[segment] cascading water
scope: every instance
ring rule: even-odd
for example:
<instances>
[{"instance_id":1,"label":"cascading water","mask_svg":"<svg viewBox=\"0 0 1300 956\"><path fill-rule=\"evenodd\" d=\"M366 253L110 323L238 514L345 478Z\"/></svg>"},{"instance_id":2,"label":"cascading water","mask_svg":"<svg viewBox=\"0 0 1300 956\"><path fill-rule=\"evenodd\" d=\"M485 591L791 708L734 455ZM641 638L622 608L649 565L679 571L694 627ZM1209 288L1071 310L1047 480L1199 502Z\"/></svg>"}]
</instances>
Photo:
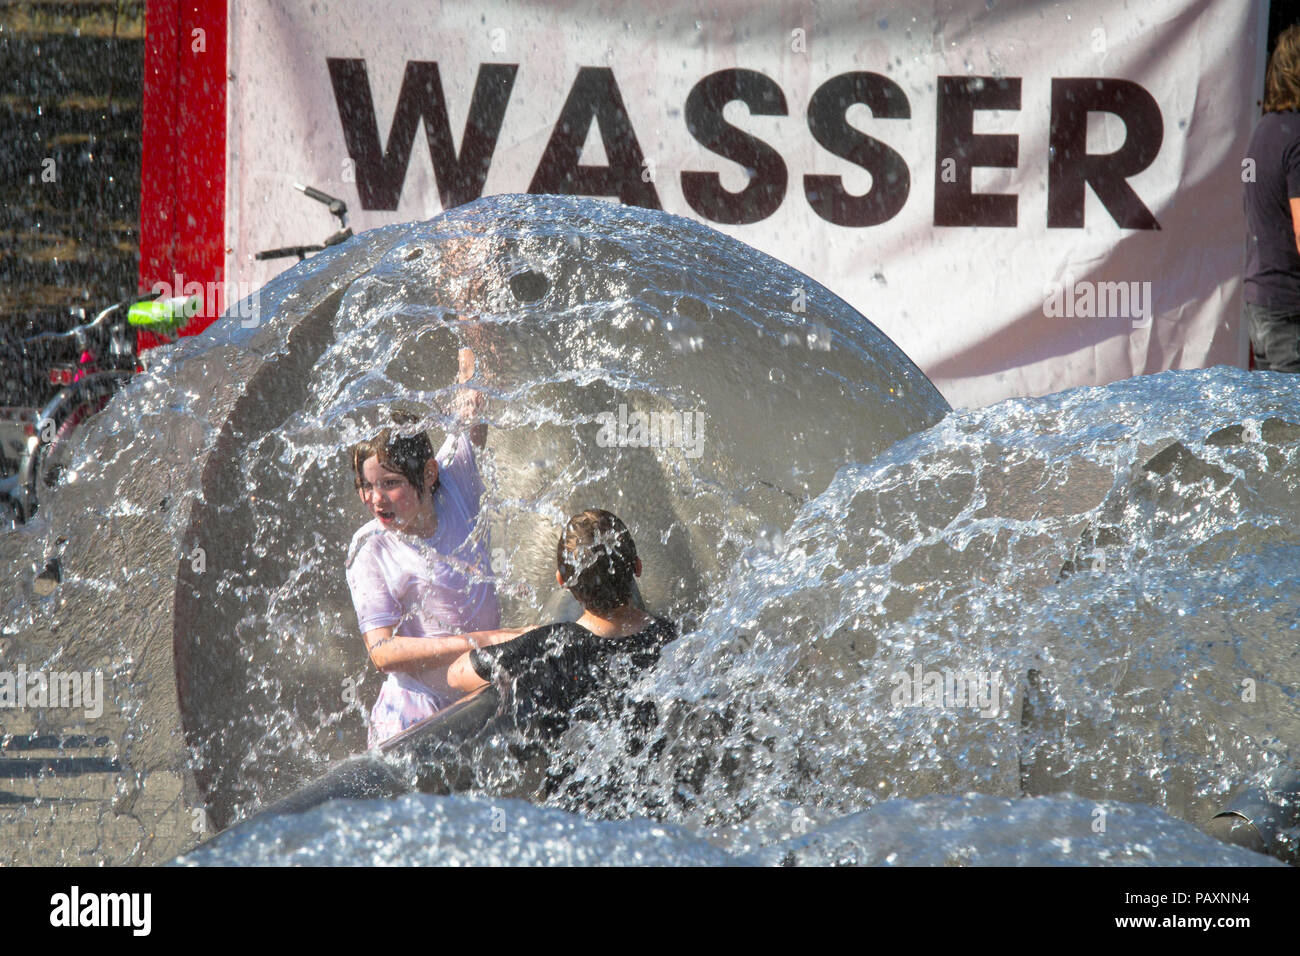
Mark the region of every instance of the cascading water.
<instances>
[{"instance_id":1,"label":"cascading water","mask_svg":"<svg viewBox=\"0 0 1300 956\"><path fill-rule=\"evenodd\" d=\"M1197 832L1227 791L1295 760L1297 659L1283 633L1294 626L1296 431L1284 424L1296 394L1288 379L1222 370L1174 373L952 414L930 384L875 328L807 277L695 223L588 200L493 196L424 224L379 229L287 273L263 290L254 315L227 317L200 340L183 342L117 400L88 434L73 485L52 498L43 523L12 537L10 568L27 581L62 536L66 579L48 599L25 589L5 606L9 652L37 667L66 655L104 660L117 705L105 753L125 768L100 804L54 810L44 832L78 832L89 860L159 859L277 797L365 744L361 716L380 683L365 657L342 572L347 538L366 519L352 491L346 451L397 407L417 413L434 436L451 425L457 348L472 348L491 427L484 462L488 518L506 625L532 623L554 614L553 545L560 521L578 507L607 507L627 519L644 559L646 604L684 622L683 635L632 691L657 710L653 729L576 723L551 751L548 788L496 738L481 741L466 795L335 803L296 817L263 817L189 856L190 861L436 862L649 860L671 862L1270 862ZM651 413L677 422L676 441L653 442L618 426ZM147 845L124 817L167 835Z\"/></svg>"},{"instance_id":2,"label":"cascading water","mask_svg":"<svg viewBox=\"0 0 1300 956\"><path fill-rule=\"evenodd\" d=\"M699 827L744 824L757 816L832 818L867 808L887 798L973 790L1006 796L1070 791L1080 797L1148 803L1203 825L1230 790L1294 762L1300 659L1288 634L1297 619L1295 496L1299 429L1282 424L1296 396L1290 379L1219 369L1156 376L948 416L943 423L899 443L870 463L845 465L829 488L801 509L777 552L739 563L693 634L675 646L643 692L687 716L683 727L713 728L670 741L665 758L633 764L641 793L624 808L630 813L651 794L668 819ZM618 741L585 727L573 740L581 793L631 775ZM948 673L968 675L966 699L925 681ZM1152 462L1151 450L1176 439L1181 442Z\"/></svg>"},{"instance_id":3,"label":"cascading water","mask_svg":"<svg viewBox=\"0 0 1300 956\"><path fill-rule=\"evenodd\" d=\"M482 469L494 493L485 511L508 624L538 622L554 589L553 547L559 525L571 512L594 504L616 510L636 531L647 570L642 588L649 605L687 621L702 613L731 563L766 530L784 528L802 501L828 484L842 460L866 459L947 410L935 389L885 338L821 288L773 260L742 257L739 246L698 225L599 203L523 198L485 200L389 239L386 253L338 294L324 346L302 376L300 404L279 411L272 428L245 432L228 453L214 456L207 482L226 491L206 495L191 526L208 559L204 573L186 573L177 597L177 618L193 622L179 668L185 725L198 751L199 782L220 825L249 802L279 793L360 745L360 719L345 707L343 681L356 681L355 700L368 707L380 682L364 655L341 570L348 537L365 518L351 486L347 447L377 430L391 406L414 412L436 431L450 424L458 348L475 352L475 385L488 397L489 444ZM630 429L633 417L652 428L639 442ZM664 418L676 423L665 443Z\"/></svg>"}]
</instances>

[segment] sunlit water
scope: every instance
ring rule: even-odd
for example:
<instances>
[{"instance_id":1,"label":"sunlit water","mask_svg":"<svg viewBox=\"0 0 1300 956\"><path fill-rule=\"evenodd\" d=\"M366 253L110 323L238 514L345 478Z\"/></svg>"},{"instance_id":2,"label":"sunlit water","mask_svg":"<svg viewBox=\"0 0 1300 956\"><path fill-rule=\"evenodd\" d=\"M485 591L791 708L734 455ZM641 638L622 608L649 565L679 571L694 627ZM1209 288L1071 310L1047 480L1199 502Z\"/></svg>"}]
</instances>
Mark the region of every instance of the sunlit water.
<instances>
[{"instance_id":1,"label":"sunlit water","mask_svg":"<svg viewBox=\"0 0 1300 956\"><path fill-rule=\"evenodd\" d=\"M261 818L178 859L181 865L323 865L594 865L753 866L866 865L899 866L1188 865L1211 866L1285 864L1216 841L1183 822L1144 805L1093 802L1067 796L1010 799L977 794L887 801L873 811L849 815L785 838L754 829L727 850L693 830L643 819L599 821L518 801L414 794L389 801L336 800L300 816ZM1106 811L1106 830L1097 832L1098 807Z\"/></svg>"},{"instance_id":2,"label":"sunlit water","mask_svg":"<svg viewBox=\"0 0 1300 956\"><path fill-rule=\"evenodd\" d=\"M362 718L380 684L365 658L342 573L345 542L366 517L353 492L345 452L395 405L417 412L436 439L452 424L456 348L473 348L491 429L484 459L488 519L506 625L532 623L557 612L552 553L560 521L578 507L605 506L627 518L645 560L647 605L682 621L684 634L632 691L659 714L653 730L578 723L552 748L550 788L497 737L479 741L473 781L464 795L340 802L295 818L264 818L189 857L190 862L1165 863L1267 862L1197 832L1231 790L1297 758L1297 570L1297 388L1289 378L1224 369L1171 373L951 414L910 362L846 305L795 271L692 223L594 202L495 197L426 224L367 233L371 259L341 289L290 387L252 398L219 456L208 396L178 388L186 368L225 347L294 352L274 323L335 260L319 256L264 289L254 329L227 318L202 340L183 343L112 406L52 513L111 499L134 414L183 431L203 453L174 479L173 549L205 548L202 573L182 561L176 597L178 668L191 768L220 824L238 819L364 746ZM701 440L654 447L609 446L599 430L620 407L702 419ZM22 595L6 607L11 633L38 621L41 605Z\"/></svg>"}]
</instances>

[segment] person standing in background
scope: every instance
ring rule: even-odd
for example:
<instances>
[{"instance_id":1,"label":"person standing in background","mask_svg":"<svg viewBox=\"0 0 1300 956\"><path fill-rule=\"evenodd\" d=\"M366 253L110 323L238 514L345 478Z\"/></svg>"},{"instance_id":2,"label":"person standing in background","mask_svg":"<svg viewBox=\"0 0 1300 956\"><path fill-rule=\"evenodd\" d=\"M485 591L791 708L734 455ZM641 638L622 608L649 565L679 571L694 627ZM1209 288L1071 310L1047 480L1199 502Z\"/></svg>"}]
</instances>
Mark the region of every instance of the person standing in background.
<instances>
[{"instance_id":1,"label":"person standing in background","mask_svg":"<svg viewBox=\"0 0 1300 956\"><path fill-rule=\"evenodd\" d=\"M1250 333L1256 369L1300 373L1300 23L1283 30L1267 66L1263 115L1252 133L1243 170L1247 240L1243 316Z\"/></svg>"}]
</instances>

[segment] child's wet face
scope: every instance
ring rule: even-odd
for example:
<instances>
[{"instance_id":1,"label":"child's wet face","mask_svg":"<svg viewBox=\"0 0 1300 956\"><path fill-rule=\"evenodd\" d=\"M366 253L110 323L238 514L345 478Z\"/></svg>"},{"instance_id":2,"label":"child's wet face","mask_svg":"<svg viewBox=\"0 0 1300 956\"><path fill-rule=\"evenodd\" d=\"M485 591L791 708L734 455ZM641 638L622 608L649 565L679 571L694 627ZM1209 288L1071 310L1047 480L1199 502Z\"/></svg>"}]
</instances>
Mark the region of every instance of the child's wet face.
<instances>
[{"instance_id":1,"label":"child's wet face","mask_svg":"<svg viewBox=\"0 0 1300 956\"><path fill-rule=\"evenodd\" d=\"M414 486L403 475L385 470L380 466L377 457L372 456L362 463L362 480L359 492L362 502L374 517L378 518L384 528L418 534L431 524L429 501L418 495Z\"/></svg>"}]
</instances>

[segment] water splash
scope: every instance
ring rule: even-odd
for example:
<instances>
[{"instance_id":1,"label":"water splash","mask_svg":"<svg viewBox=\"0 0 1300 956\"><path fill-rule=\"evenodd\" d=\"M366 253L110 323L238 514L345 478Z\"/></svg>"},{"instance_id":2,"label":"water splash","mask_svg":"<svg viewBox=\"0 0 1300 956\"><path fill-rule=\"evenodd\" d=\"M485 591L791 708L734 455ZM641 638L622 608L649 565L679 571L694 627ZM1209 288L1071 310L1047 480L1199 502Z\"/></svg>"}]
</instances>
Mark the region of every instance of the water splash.
<instances>
[{"instance_id":1,"label":"water splash","mask_svg":"<svg viewBox=\"0 0 1300 956\"><path fill-rule=\"evenodd\" d=\"M1174 373L954 414L876 329L806 277L691 222L591 201L496 196L426 224L380 229L288 272L261 292L252 320L225 319L201 340L183 342L115 401L86 436L75 485L51 496L43 521L4 542L13 579L27 582L60 537L66 537L65 581L49 599L22 585L5 604L6 661L100 660L110 671L117 709L109 752L124 765L78 851L82 860L151 859L146 828L170 813L176 850L204 835L187 816L207 811L212 829L281 794L362 745L362 717L378 683L364 656L341 571L344 543L363 518L349 484L345 450L396 406L414 411L432 432L453 426L457 348L473 348L492 430L484 465L507 624L546 617L554 588L551 551L558 522L576 508L599 503L628 518L645 558L647 603L682 620L684 635L633 691L658 713L654 727L574 725L543 766L515 759L503 740L484 740L468 796L366 808L375 825L339 853L404 855L409 826L521 795L546 806L525 812L510 859L534 859L559 809L700 838L657 844L682 861L711 859L702 842L745 860L826 859L819 848L856 840L853 860L889 863L856 815L886 811L900 822L978 816L987 799L1006 817L966 856L956 835L933 852L957 863L1005 859L1007 843L1047 825L1025 794L1058 794L1063 840L1100 806L1144 803L1127 818L1161 836L1157 853L1136 850L1130 826L1080 852L1092 862L1208 860L1202 838L1169 818L1201 823L1227 791L1295 760L1297 668L1286 633L1296 626L1295 387L1288 378L1222 369ZM698 458L679 445L599 441L600 417L703 412L706 441ZM1060 846L1044 836L1024 859L1066 863ZM562 818L598 844L626 831ZM260 822L280 834L324 823ZM190 748L178 749L177 692Z\"/></svg>"}]
</instances>

